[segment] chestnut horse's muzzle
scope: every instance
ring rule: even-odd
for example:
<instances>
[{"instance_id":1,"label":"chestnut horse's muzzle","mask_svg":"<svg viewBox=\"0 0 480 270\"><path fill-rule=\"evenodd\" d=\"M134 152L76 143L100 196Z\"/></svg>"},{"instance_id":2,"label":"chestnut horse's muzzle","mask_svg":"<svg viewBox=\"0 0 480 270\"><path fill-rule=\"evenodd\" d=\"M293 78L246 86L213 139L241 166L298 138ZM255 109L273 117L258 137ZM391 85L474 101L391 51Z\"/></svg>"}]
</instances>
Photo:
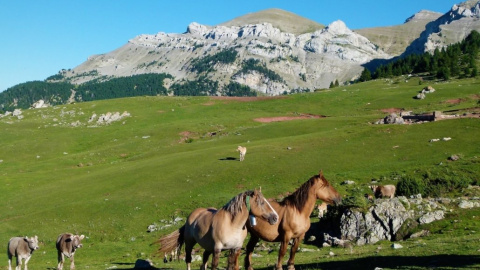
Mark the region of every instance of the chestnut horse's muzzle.
<instances>
[{"instance_id":1,"label":"chestnut horse's muzzle","mask_svg":"<svg viewBox=\"0 0 480 270\"><path fill-rule=\"evenodd\" d=\"M278 215L276 214L270 214L268 218L267 217L267 221L268 221L270 225L276 224L278 221Z\"/></svg>"}]
</instances>

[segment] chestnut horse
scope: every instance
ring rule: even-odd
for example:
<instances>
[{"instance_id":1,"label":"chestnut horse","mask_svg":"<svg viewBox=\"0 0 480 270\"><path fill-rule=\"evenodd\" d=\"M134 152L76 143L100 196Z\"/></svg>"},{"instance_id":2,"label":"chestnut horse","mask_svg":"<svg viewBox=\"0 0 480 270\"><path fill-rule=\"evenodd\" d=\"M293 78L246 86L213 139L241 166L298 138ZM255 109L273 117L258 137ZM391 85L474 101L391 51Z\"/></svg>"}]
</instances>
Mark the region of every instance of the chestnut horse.
<instances>
[{"instance_id":1,"label":"chestnut horse","mask_svg":"<svg viewBox=\"0 0 480 270\"><path fill-rule=\"evenodd\" d=\"M275 224L278 220L278 215L276 212L260 191L255 190L240 193L219 210L212 208L198 208L190 214L185 224L179 229L163 237L158 241L161 245L160 252L169 252L176 249L180 249L183 243L185 244L187 270L191 270L192 252L193 247L197 243L205 249L201 269L207 269L207 262L209 257L213 252L212 265L212 269L216 269L218 265L219 257L222 250L231 250L228 262L228 269L239 269L238 260L244 240L247 235L246 223L250 216L254 216L268 224Z\"/></svg>"},{"instance_id":2,"label":"chestnut horse","mask_svg":"<svg viewBox=\"0 0 480 270\"><path fill-rule=\"evenodd\" d=\"M276 269L282 270L282 261L287 249L290 240L293 239L293 244L291 248L290 255L288 262L288 269L293 270L295 254L306 233L310 226L310 216L315 206L316 200L319 199L329 204L337 204L341 202L341 197L335 189L324 177L321 170L319 174L312 177L293 193L285 198L281 202L271 201L271 204L279 216L279 221L275 224L269 224L263 220L259 219L256 225L252 226L247 222L247 226L251 236L246 248L245 265L245 269L252 270L251 259L254 248L260 239L270 242L281 242Z\"/></svg>"}]
</instances>

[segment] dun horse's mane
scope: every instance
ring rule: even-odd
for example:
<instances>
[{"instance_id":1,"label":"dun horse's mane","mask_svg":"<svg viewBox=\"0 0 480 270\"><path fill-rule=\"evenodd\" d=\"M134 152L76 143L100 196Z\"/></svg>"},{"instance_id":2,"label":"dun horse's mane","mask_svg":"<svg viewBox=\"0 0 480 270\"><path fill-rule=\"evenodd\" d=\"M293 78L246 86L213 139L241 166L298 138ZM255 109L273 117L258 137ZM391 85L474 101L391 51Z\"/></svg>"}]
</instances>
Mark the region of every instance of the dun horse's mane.
<instances>
[{"instance_id":1,"label":"dun horse's mane","mask_svg":"<svg viewBox=\"0 0 480 270\"><path fill-rule=\"evenodd\" d=\"M284 206L291 205L289 206L294 206L296 208L300 211L302 211L308 199L309 192L310 188L314 185L317 178L320 178L321 183L322 181L322 186L324 186L328 184L325 179L322 178L318 175L314 175L306 182L301 186L293 193L290 195L284 198L280 203L280 205Z\"/></svg>"},{"instance_id":2,"label":"dun horse's mane","mask_svg":"<svg viewBox=\"0 0 480 270\"><path fill-rule=\"evenodd\" d=\"M221 208L230 214L233 220L236 215L240 212L241 212L242 206L244 205L246 196L251 196L253 193L253 191L246 191L239 194L233 198L225 205Z\"/></svg>"}]
</instances>

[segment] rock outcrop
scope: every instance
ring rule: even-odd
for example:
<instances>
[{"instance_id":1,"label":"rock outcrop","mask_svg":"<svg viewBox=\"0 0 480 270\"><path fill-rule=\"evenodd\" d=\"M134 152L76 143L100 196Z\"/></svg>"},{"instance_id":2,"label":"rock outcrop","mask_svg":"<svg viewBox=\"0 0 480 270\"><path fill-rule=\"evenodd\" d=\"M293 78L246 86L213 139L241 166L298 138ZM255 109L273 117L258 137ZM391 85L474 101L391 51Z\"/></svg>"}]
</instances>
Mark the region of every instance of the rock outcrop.
<instances>
[{"instance_id":1,"label":"rock outcrop","mask_svg":"<svg viewBox=\"0 0 480 270\"><path fill-rule=\"evenodd\" d=\"M462 41L473 30L480 31L480 1L476 0L470 0L453 6L450 11L441 16L434 21L428 23L418 39L413 42L406 50L405 54L429 52L432 52L436 49L441 49L451 44Z\"/></svg>"},{"instance_id":2,"label":"rock outcrop","mask_svg":"<svg viewBox=\"0 0 480 270\"><path fill-rule=\"evenodd\" d=\"M369 207L366 212L353 209L348 209L341 215L340 222L340 238L358 244L356 245L372 244L382 240L396 241L412 237L417 237L428 234L428 232L417 232L414 228L421 224L426 224L444 219L446 213L451 211L455 208L467 208L480 207L480 198L474 197L469 199L463 198L457 198L453 199L445 198L436 198L424 199L420 194L409 198L401 196L391 199L376 199L373 206Z\"/></svg>"}]
</instances>

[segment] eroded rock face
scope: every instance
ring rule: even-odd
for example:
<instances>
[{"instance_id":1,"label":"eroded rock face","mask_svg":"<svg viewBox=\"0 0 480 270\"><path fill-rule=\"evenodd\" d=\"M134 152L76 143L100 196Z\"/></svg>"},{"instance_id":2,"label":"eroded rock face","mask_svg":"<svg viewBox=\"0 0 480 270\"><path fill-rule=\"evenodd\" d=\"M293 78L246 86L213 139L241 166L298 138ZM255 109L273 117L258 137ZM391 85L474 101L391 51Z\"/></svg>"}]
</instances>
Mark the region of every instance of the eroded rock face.
<instances>
[{"instance_id":1,"label":"eroded rock face","mask_svg":"<svg viewBox=\"0 0 480 270\"><path fill-rule=\"evenodd\" d=\"M399 198L395 198L391 199L387 199L377 200L375 205L369 208L367 212L363 213L349 209L341 218L341 231L342 239L356 240L358 244L375 243L381 240L394 240L395 235L405 221L413 217L413 212L407 211Z\"/></svg>"},{"instance_id":2,"label":"eroded rock face","mask_svg":"<svg viewBox=\"0 0 480 270\"><path fill-rule=\"evenodd\" d=\"M194 80L201 75L191 70L192 61L228 49L235 49L239 55L234 63L216 65L214 73L207 75L212 79L218 81L220 86L226 85L231 81L236 81L268 95L277 95L297 89L309 89L328 88L332 81L346 82L356 78L363 69L361 65L374 59L383 59L392 57L378 48L366 38L352 31L341 21L335 21L324 29L310 33L297 35L285 32L269 23L249 24L241 26L219 26L211 27L195 23L190 24L185 33L179 34L162 32L152 35L143 34L131 39L125 46L106 54L92 56L85 62L71 71L67 71L64 75L77 84L103 76L126 76L145 73L169 73L175 77L175 81ZM242 61L250 58L258 59L270 70L278 74L283 79L273 82L263 74L248 72L235 76L242 68ZM92 70L96 70L98 74L89 76L75 76L79 74L88 74Z\"/></svg>"},{"instance_id":3,"label":"eroded rock face","mask_svg":"<svg viewBox=\"0 0 480 270\"><path fill-rule=\"evenodd\" d=\"M467 208L480 207L480 197L464 198L431 198L425 199L419 194L408 198L401 196L390 199L376 199L373 205L365 213L357 209L348 209L340 216L340 238L358 244L356 245L372 244L382 240L387 240L396 241L408 238L419 237L430 234L428 231L415 232L414 228L421 224L426 224L444 219L446 211L455 211L450 207ZM473 189L479 187L470 187Z\"/></svg>"},{"instance_id":4,"label":"eroded rock face","mask_svg":"<svg viewBox=\"0 0 480 270\"><path fill-rule=\"evenodd\" d=\"M418 39L413 42L407 49L407 53L414 53L433 52L436 48L441 49L451 44L459 42L469 35L472 30L480 31L480 1L476 0L470 0L457 5L453 5L450 11L441 16L427 25L425 30Z\"/></svg>"}]
</instances>

